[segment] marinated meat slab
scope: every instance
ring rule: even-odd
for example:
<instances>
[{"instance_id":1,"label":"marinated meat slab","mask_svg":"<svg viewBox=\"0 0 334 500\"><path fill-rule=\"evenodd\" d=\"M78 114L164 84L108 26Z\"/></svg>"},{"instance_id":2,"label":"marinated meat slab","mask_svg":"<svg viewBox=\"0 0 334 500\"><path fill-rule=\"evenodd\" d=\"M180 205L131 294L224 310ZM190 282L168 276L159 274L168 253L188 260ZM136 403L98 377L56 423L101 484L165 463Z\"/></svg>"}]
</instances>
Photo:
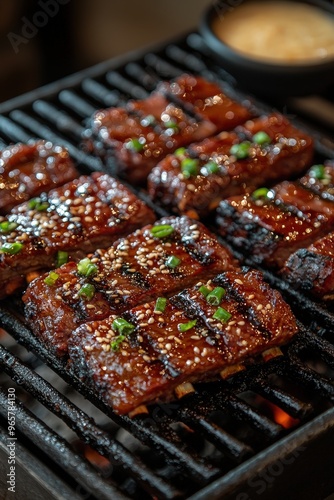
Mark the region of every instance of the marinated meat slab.
<instances>
[{"instance_id":1,"label":"marinated meat slab","mask_svg":"<svg viewBox=\"0 0 334 500\"><path fill-rule=\"evenodd\" d=\"M269 348L287 343L297 332L296 321L290 309L277 291L272 290L257 271L230 270L207 282L201 282L192 288L183 290L180 294L169 299L162 297L134 308L119 316L112 315L103 320L83 324L75 330L69 341L69 355L76 373L90 385L104 401L118 413L127 413L141 405L156 401L172 400L175 389L184 382L208 381L214 379L227 367L253 358Z\"/></svg>"},{"instance_id":2,"label":"marinated meat slab","mask_svg":"<svg viewBox=\"0 0 334 500\"><path fill-rule=\"evenodd\" d=\"M263 263L274 268L282 267L289 255L299 249L307 246L334 228L334 203L325 199L305 188L298 182L286 182L276 185L273 189L261 188L250 194L239 196L231 197L221 202L217 210L217 221L220 233L236 247L245 254L251 256L254 262Z\"/></svg>"},{"instance_id":3,"label":"marinated meat slab","mask_svg":"<svg viewBox=\"0 0 334 500\"><path fill-rule=\"evenodd\" d=\"M26 144L20 143L6 147L0 151L0 214L6 214L15 206L45 191L48 191L64 184L77 177L78 173L71 159L67 150L61 146L52 144L51 142L40 140Z\"/></svg>"},{"instance_id":4,"label":"marinated meat slab","mask_svg":"<svg viewBox=\"0 0 334 500\"><path fill-rule=\"evenodd\" d=\"M251 116L247 108L224 96L218 86L200 78L186 76L179 79L172 84L162 84L147 99L140 101L130 101L126 107L118 108L110 108L97 111L92 118L90 125L84 133L83 138L89 151L94 152L102 157L104 161L112 171L134 183L145 183L149 173L160 160L176 149L209 136L223 129L228 130L242 123ZM185 88L183 93L174 92L176 84L178 90Z\"/></svg>"},{"instance_id":5,"label":"marinated meat slab","mask_svg":"<svg viewBox=\"0 0 334 500\"><path fill-rule=\"evenodd\" d=\"M0 298L10 294L25 283L25 275L31 271L51 269L68 257L77 259L98 248L108 246L119 237L129 233L155 219L154 213L128 189L110 176L100 173L94 173L90 176L83 176L61 187L42 194L14 208L7 217L0 217L0 275L2 284Z\"/></svg>"},{"instance_id":6,"label":"marinated meat slab","mask_svg":"<svg viewBox=\"0 0 334 500\"><path fill-rule=\"evenodd\" d=\"M328 302L332 302L334 298L334 233L332 232L316 241L307 248L300 249L295 252L289 257L281 271L282 277L290 283L294 288L307 293L318 299L324 300Z\"/></svg>"},{"instance_id":7,"label":"marinated meat slab","mask_svg":"<svg viewBox=\"0 0 334 500\"><path fill-rule=\"evenodd\" d=\"M162 93L174 101L176 99L188 107L192 112L206 120L208 120L216 126L217 131L224 130L230 130L249 119L251 115L249 102L242 103L238 103L230 98L224 93L219 85L204 78L199 76L185 74L175 79L173 82L162 82L158 87L157 91Z\"/></svg>"},{"instance_id":8,"label":"marinated meat slab","mask_svg":"<svg viewBox=\"0 0 334 500\"><path fill-rule=\"evenodd\" d=\"M42 276L31 283L23 297L27 319L34 332L54 351L59 355L66 355L68 338L76 327L83 323L102 319L111 314L118 314L137 305L154 299L162 294L168 296L203 279L207 279L226 269L234 268L236 262L230 254L202 224L185 217L167 217L132 234L115 242L110 248L96 251L89 259L83 259L87 267L95 271L91 273L80 272L81 260L78 264L70 262L55 270L56 278L50 285L49 276Z\"/></svg>"},{"instance_id":9,"label":"marinated meat slab","mask_svg":"<svg viewBox=\"0 0 334 500\"><path fill-rule=\"evenodd\" d=\"M178 150L161 161L152 171L148 179L149 193L153 200L179 213L184 213L196 218L202 218L210 214L218 205L221 200L230 196L253 191L258 187L265 185L271 186L274 182L299 175L310 165L313 157L313 141L308 135L297 129L282 115L275 114L248 121L233 132L224 132L213 138L206 139L200 143L191 145L185 150Z\"/></svg>"}]
</instances>

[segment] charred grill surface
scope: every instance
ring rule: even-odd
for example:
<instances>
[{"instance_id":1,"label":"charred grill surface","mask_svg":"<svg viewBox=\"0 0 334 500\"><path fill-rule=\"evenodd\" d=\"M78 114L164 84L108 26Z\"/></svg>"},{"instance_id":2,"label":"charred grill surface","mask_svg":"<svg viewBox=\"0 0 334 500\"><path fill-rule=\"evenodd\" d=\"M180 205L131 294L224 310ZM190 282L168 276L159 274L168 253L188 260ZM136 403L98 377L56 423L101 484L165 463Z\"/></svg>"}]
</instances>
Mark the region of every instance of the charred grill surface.
<instances>
[{"instance_id":1,"label":"charred grill surface","mask_svg":"<svg viewBox=\"0 0 334 500\"><path fill-rule=\"evenodd\" d=\"M197 218L206 216L215 209L223 198L247 192L251 192L258 187L265 185L271 185L276 181L299 175L310 165L313 157L313 142L311 137L292 126L286 118L276 114L247 121L244 126L240 126L232 133L224 132L214 138L207 139L197 144L190 145L187 151L171 155L164 159L154 168L149 176L148 183L149 192L152 198L159 203L179 213L187 213ZM242 147L247 144L248 149L244 157L239 159L233 152L232 145ZM187 168L191 159L193 163L192 171ZM257 140L261 143L261 133L263 140L268 141L258 145Z\"/></svg>"},{"instance_id":2,"label":"charred grill surface","mask_svg":"<svg viewBox=\"0 0 334 500\"><path fill-rule=\"evenodd\" d=\"M68 152L64 147L50 143L52 142L39 140L28 144L21 143L9 146L0 151L0 214L6 214L15 206L45 191L49 191L74 179L78 174L73 162L70 157Z\"/></svg>"},{"instance_id":3,"label":"charred grill surface","mask_svg":"<svg viewBox=\"0 0 334 500\"><path fill-rule=\"evenodd\" d=\"M67 354L67 338L75 328L82 323L102 319L113 313L118 314L139 304L165 294L169 295L195 283L201 279L206 279L220 272L235 266L236 262L231 255L203 225L186 217L167 217L160 220L153 226L147 226L116 242L108 249L98 250L91 256L90 261L96 268L96 273L88 277L79 274L77 263L71 262L56 270L57 279L51 287L45 281L45 275L37 279L29 286L23 298L26 305L27 318L33 330L49 347L60 355ZM89 299L80 292L87 283L94 288L94 294ZM160 228L170 234L154 232Z\"/></svg>"},{"instance_id":4,"label":"charred grill surface","mask_svg":"<svg viewBox=\"0 0 334 500\"><path fill-rule=\"evenodd\" d=\"M155 311L156 302L144 304L128 311L121 316L133 327L133 332L119 340L119 335L115 327L117 316L113 315L99 322L93 322L82 325L74 332L69 341L69 356L78 375L86 380L116 412L126 413L143 404L158 400L166 401L171 398L176 387L185 382L207 381L216 377L226 367L256 356L268 348L286 343L298 332L293 314L278 292L271 289L263 280L260 272L232 270L218 276L211 281L199 284L172 297L163 311ZM227 284L226 292L217 305L212 305L200 290L205 286L211 293L223 284ZM216 319L215 313L222 308L229 314L225 319Z\"/></svg>"},{"instance_id":5,"label":"charred grill surface","mask_svg":"<svg viewBox=\"0 0 334 500\"><path fill-rule=\"evenodd\" d=\"M1 244L0 265L0 273L2 284L0 299L10 294L25 283L25 275L34 271L45 270L57 266L58 251L66 251L71 258L76 259L97 248L108 246L119 237L155 219L154 213L128 189L117 181L105 174L94 173L90 176L83 176L59 188L43 194L38 198L34 198L14 208L8 216L0 218L0 240Z\"/></svg>"},{"instance_id":6,"label":"charred grill surface","mask_svg":"<svg viewBox=\"0 0 334 500\"><path fill-rule=\"evenodd\" d=\"M123 107L103 109L95 113L91 120L90 126L84 131L83 138L87 148L102 157L107 166L119 175L132 182L139 183L145 183L149 173L160 160L179 147L188 145L195 140L199 140L209 136L221 130L228 130L250 118L250 112L243 106L233 101L222 93L221 88L217 85L209 82L200 77L186 75L171 83L164 83L144 101L134 101Z\"/></svg>"}]
</instances>

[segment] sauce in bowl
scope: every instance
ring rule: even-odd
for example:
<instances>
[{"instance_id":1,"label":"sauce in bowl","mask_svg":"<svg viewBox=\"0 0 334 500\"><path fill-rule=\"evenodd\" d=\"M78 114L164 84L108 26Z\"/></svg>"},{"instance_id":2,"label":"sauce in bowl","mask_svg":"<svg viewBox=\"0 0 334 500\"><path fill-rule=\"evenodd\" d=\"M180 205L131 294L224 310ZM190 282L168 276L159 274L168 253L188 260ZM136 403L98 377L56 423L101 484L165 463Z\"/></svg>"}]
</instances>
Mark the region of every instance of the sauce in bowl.
<instances>
[{"instance_id":1,"label":"sauce in bowl","mask_svg":"<svg viewBox=\"0 0 334 500\"><path fill-rule=\"evenodd\" d=\"M252 58L282 64L305 64L317 62L324 62L334 57L334 17L316 7L306 3L281 0L250 0L214 19L212 28L217 37L233 49Z\"/></svg>"}]
</instances>

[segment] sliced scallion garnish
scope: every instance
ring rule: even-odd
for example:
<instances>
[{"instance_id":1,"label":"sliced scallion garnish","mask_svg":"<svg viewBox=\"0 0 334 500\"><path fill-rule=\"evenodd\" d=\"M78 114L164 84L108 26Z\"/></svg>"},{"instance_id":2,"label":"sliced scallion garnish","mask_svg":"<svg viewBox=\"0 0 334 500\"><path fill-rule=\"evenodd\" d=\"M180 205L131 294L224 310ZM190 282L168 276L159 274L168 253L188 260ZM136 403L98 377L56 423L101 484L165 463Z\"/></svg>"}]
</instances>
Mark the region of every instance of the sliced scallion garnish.
<instances>
[{"instance_id":1,"label":"sliced scallion garnish","mask_svg":"<svg viewBox=\"0 0 334 500\"><path fill-rule=\"evenodd\" d=\"M126 336L124 335L119 335L111 342L110 346L113 351L116 352L119 350L121 345L126 338Z\"/></svg>"},{"instance_id":2,"label":"sliced scallion garnish","mask_svg":"<svg viewBox=\"0 0 334 500\"><path fill-rule=\"evenodd\" d=\"M216 162L212 161L207 162L202 168L209 174L215 174L219 172L219 166Z\"/></svg>"},{"instance_id":3,"label":"sliced scallion garnish","mask_svg":"<svg viewBox=\"0 0 334 500\"><path fill-rule=\"evenodd\" d=\"M87 283L83 285L78 292L78 295L82 297L87 300L91 300L93 297L95 293L95 289L94 285L90 284L91 283Z\"/></svg>"},{"instance_id":4,"label":"sliced scallion garnish","mask_svg":"<svg viewBox=\"0 0 334 500\"><path fill-rule=\"evenodd\" d=\"M57 253L57 257L56 266L59 267L64 264L67 263L68 259L68 252L62 251L58 251Z\"/></svg>"},{"instance_id":5,"label":"sliced scallion garnish","mask_svg":"<svg viewBox=\"0 0 334 500\"><path fill-rule=\"evenodd\" d=\"M49 206L49 203L46 201L44 201L39 198L34 198L28 201L28 208L32 210L36 210L40 212L45 211L46 211Z\"/></svg>"},{"instance_id":6,"label":"sliced scallion garnish","mask_svg":"<svg viewBox=\"0 0 334 500\"><path fill-rule=\"evenodd\" d=\"M238 159L243 159L248 158L249 154L249 151L251 144L249 141L245 141L238 144L234 144L230 149L230 154L235 156Z\"/></svg>"},{"instance_id":7,"label":"sliced scallion garnish","mask_svg":"<svg viewBox=\"0 0 334 500\"><path fill-rule=\"evenodd\" d=\"M213 316L213 318L218 320L223 323L227 322L232 316L227 310L221 307L219 307Z\"/></svg>"},{"instance_id":8,"label":"sliced scallion garnish","mask_svg":"<svg viewBox=\"0 0 334 500\"><path fill-rule=\"evenodd\" d=\"M226 292L224 288L220 287L217 287L209 293L206 298L207 302L211 305L215 306L219 306Z\"/></svg>"},{"instance_id":9,"label":"sliced scallion garnish","mask_svg":"<svg viewBox=\"0 0 334 500\"><path fill-rule=\"evenodd\" d=\"M163 313L165 310L167 303L167 299L163 297L158 297L156 301L154 312L159 312Z\"/></svg>"},{"instance_id":10,"label":"sliced scallion garnish","mask_svg":"<svg viewBox=\"0 0 334 500\"><path fill-rule=\"evenodd\" d=\"M272 197L268 196L271 191L271 190L265 187L263 187L254 191L251 196L255 200L265 200L270 198Z\"/></svg>"},{"instance_id":11,"label":"sliced scallion garnish","mask_svg":"<svg viewBox=\"0 0 334 500\"><path fill-rule=\"evenodd\" d=\"M139 139L135 138L133 138L126 142L125 147L130 150L134 152L140 152L143 150L145 142L146 142L144 138Z\"/></svg>"},{"instance_id":12,"label":"sliced scallion garnish","mask_svg":"<svg viewBox=\"0 0 334 500\"><path fill-rule=\"evenodd\" d=\"M55 284L59 277L59 275L53 271L50 271L50 272L46 277L44 280L45 284L47 284L49 286L53 286Z\"/></svg>"},{"instance_id":13,"label":"sliced scallion garnish","mask_svg":"<svg viewBox=\"0 0 334 500\"><path fill-rule=\"evenodd\" d=\"M197 320L195 319L196 320L192 320L186 323L182 323L178 325L178 330L181 332L185 332L193 328L197 324Z\"/></svg>"},{"instance_id":14,"label":"sliced scallion garnish","mask_svg":"<svg viewBox=\"0 0 334 500\"><path fill-rule=\"evenodd\" d=\"M0 249L1 252L4 253L12 255L18 254L22 249L23 248L23 244L18 242L15 242L11 243L4 243L4 244Z\"/></svg>"},{"instance_id":15,"label":"sliced scallion garnish","mask_svg":"<svg viewBox=\"0 0 334 500\"><path fill-rule=\"evenodd\" d=\"M203 287L202 285L199 289L199 291L204 297L208 297L207 296L210 292L210 291L207 287L203 285Z\"/></svg>"},{"instance_id":16,"label":"sliced scallion garnish","mask_svg":"<svg viewBox=\"0 0 334 500\"><path fill-rule=\"evenodd\" d=\"M184 158L181 162L181 169L182 173L185 178L188 178L192 176L197 176L199 172L199 161L196 159L188 158Z\"/></svg>"},{"instance_id":17,"label":"sliced scallion garnish","mask_svg":"<svg viewBox=\"0 0 334 500\"><path fill-rule=\"evenodd\" d=\"M8 221L4 221L0 223L0 232L3 233L8 233L16 229L18 225L17 223Z\"/></svg>"},{"instance_id":18,"label":"sliced scallion garnish","mask_svg":"<svg viewBox=\"0 0 334 500\"><path fill-rule=\"evenodd\" d=\"M125 320L124 318L118 317L113 321L112 326L113 329L123 335L128 335L132 333L135 329L135 326Z\"/></svg>"},{"instance_id":19,"label":"sliced scallion garnish","mask_svg":"<svg viewBox=\"0 0 334 500\"><path fill-rule=\"evenodd\" d=\"M157 225L152 227L150 231L153 236L157 238L165 238L169 236L174 232L174 228L171 225L165 224L161 225Z\"/></svg>"},{"instance_id":20,"label":"sliced scallion garnish","mask_svg":"<svg viewBox=\"0 0 334 500\"><path fill-rule=\"evenodd\" d=\"M165 263L166 266L172 269L178 267L181 262L181 260L177 257L173 255L169 257L168 257Z\"/></svg>"},{"instance_id":21,"label":"sliced scallion garnish","mask_svg":"<svg viewBox=\"0 0 334 500\"><path fill-rule=\"evenodd\" d=\"M268 145L271 143L271 139L269 135L265 132L264 131L260 131L253 135L252 140L255 144L262 145L260 146Z\"/></svg>"},{"instance_id":22,"label":"sliced scallion garnish","mask_svg":"<svg viewBox=\"0 0 334 500\"><path fill-rule=\"evenodd\" d=\"M84 258L78 262L77 267L78 272L80 275L88 277L94 275L97 271L98 269L96 265L92 263L90 259L88 258Z\"/></svg>"}]
</instances>

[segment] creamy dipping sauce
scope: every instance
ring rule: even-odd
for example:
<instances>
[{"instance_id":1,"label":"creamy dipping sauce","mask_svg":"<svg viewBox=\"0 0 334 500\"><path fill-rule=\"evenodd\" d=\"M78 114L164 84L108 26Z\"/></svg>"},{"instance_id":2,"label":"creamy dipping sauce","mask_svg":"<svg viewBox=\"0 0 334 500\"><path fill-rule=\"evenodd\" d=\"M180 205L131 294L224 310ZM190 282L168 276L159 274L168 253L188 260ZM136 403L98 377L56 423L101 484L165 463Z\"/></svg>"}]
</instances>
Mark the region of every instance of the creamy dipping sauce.
<instances>
[{"instance_id":1,"label":"creamy dipping sauce","mask_svg":"<svg viewBox=\"0 0 334 500\"><path fill-rule=\"evenodd\" d=\"M323 60L334 56L334 17L318 8L307 4L297 2L280 0L250 0L240 5L234 9L216 18L213 24L213 31L222 41L234 49L254 58L272 60L278 63L300 63L314 62L314 60Z\"/></svg>"}]
</instances>

